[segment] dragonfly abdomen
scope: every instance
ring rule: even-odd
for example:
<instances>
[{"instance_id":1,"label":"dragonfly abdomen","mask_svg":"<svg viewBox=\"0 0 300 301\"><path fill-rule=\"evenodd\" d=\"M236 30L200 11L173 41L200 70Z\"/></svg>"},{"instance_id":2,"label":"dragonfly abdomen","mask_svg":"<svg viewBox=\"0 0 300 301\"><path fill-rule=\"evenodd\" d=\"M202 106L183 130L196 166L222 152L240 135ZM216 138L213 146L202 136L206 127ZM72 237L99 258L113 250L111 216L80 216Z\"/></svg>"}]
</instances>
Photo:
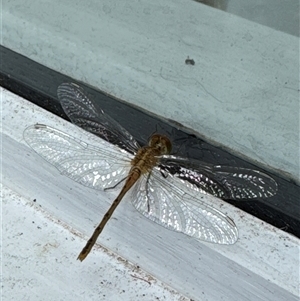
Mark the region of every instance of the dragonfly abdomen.
<instances>
[{"instance_id":1,"label":"dragonfly abdomen","mask_svg":"<svg viewBox=\"0 0 300 301\"><path fill-rule=\"evenodd\" d=\"M141 170L137 167L133 166L130 172L122 189L118 196L114 201L109 209L104 216L100 224L95 229L93 234L86 244L86 245L82 250L78 257L79 261L83 261L89 253L91 249L96 242L98 238L105 226L107 222L108 221L128 190L133 186L140 177L141 175Z\"/></svg>"}]
</instances>

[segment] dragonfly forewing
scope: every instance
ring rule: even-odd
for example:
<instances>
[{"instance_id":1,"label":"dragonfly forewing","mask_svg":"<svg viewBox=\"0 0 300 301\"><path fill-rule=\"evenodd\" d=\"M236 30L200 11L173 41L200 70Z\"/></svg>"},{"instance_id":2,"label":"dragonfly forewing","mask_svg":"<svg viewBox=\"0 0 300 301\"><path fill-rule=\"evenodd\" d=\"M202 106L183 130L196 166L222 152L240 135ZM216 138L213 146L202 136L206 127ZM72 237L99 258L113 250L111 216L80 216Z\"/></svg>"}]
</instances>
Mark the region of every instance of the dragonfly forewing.
<instances>
[{"instance_id":1,"label":"dragonfly forewing","mask_svg":"<svg viewBox=\"0 0 300 301\"><path fill-rule=\"evenodd\" d=\"M168 155L164 155L160 161L160 169L184 181L188 187L197 191L211 194L222 199L244 200L266 198L270 197L276 194L277 190L277 184L275 180L266 174L256 170L237 167L225 166L214 166L204 162Z\"/></svg>"},{"instance_id":2,"label":"dragonfly forewing","mask_svg":"<svg viewBox=\"0 0 300 301\"><path fill-rule=\"evenodd\" d=\"M97 109L96 104L85 95L82 88L73 83L63 83L58 87L57 94L61 104L65 112L72 122L73 123L91 133L92 133L105 140L124 149L133 154L137 151L140 146L130 133L126 130L117 122L104 112L103 110Z\"/></svg>"}]
</instances>

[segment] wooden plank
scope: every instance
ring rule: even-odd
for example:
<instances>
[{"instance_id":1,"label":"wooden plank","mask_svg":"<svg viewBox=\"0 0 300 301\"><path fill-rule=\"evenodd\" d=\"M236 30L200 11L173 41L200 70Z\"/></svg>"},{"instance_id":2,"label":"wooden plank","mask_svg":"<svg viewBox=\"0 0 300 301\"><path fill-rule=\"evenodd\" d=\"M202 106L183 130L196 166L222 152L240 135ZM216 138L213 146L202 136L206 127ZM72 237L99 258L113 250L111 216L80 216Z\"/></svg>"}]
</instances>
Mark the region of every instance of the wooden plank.
<instances>
[{"instance_id":1,"label":"wooden plank","mask_svg":"<svg viewBox=\"0 0 300 301\"><path fill-rule=\"evenodd\" d=\"M297 300L299 277L298 271L299 261L299 240L220 201L215 203L216 208L222 207L222 211L233 217L240 230L240 239L234 246L221 246L199 242L184 235L169 231L149 221L137 213L126 198L117 210L98 243L117 253L122 257L139 266L153 276L188 297L197 300ZM103 193L86 188L59 174L57 170L43 160L27 147L22 137L23 130L28 126L37 122L47 124L69 133L80 139L85 139L84 134L72 125L17 97L2 89L3 120L2 137L3 152L2 156L3 184L16 195L20 195L27 201L35 199L51 219L61 221L87 239L94 226L103 215L116 193ZM99 267L106 265L101 260L104 251L100 248L94 250L80 266L91 283L95 280L95 274L99 273ZM67 233L61 234L56 225L49 222L48 226L54 231L54 236L60 246L65 245ZM14 249L23 252L22 241L11 239ZM80 249L77 242L69 255L74 261ZM67 244L71 243L71 239L77 236L70 230ZM47 278L50 283L55 277L55 271ZM64 267L66 277L73 271ZM58 252L55 256L59 262L63 261ZM18 216L22 219L22 212L17 211ZM76 290L76 280L71 290ZM112 277L109 281L113 282L117 280ZM39 244L39 237L34 243ZM53 261L45 263L52 265ZM35 264L39 264L38 257ZM207 197L208 202L213 201ZM33 274L38 270L33 269ZM87 141L93 143L97 141Z\"/></svg>"}]
</instances>

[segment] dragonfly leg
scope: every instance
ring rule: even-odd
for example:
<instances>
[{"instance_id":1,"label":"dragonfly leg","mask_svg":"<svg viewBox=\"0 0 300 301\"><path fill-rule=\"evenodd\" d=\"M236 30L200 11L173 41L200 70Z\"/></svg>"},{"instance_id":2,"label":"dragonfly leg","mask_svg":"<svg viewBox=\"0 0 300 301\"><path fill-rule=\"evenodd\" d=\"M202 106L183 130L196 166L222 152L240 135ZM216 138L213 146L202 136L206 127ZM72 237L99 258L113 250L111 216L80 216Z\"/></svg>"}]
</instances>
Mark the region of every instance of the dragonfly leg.
<instances>
[{"instance_id":1,"label":"dragonfly leg","mask_svg":"<svg viewBox=\"0 0 300 301\"><path fill-rule=\"evenodd\" d=\"M104 192L105 191L109 190L114 189L121 183L125 181L128 177L129 176L126 177L121 180L116 184L113 186L104 188Z\"/></svg>"}]
</instances>

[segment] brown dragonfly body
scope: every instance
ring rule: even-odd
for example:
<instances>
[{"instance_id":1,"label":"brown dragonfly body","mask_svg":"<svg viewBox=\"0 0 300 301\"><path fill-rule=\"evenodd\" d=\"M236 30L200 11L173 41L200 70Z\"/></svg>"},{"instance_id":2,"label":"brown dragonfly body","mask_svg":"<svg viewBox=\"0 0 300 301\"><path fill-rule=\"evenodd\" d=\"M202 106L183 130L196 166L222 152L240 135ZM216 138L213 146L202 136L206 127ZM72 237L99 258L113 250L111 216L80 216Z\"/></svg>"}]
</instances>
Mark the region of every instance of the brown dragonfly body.
<instances>
[{"instance_id":1,"label":"brown dragonfly body","mask_svg":"<svg viewBox=\"0 0 300 301\"><path fill-rule=\"evenodd\" d=\"M143 147L139 149L136 155L131 162L132 167L126 180L125 184L117 197L112 204L108 211L107 211L99 225L95 229L93 234L87 242L85 246L82 250L77 259L83 261L89 253L96 242L99 236L104 228L106 224L121 201L130 188L135 184L142 174L150 173L153 167L157 165L159 156L164 155L170 154L171 150L171 141L167 137L162 135L155 134L151 136L149 141L149 145Z\"/></svg>"}]
</instances>

